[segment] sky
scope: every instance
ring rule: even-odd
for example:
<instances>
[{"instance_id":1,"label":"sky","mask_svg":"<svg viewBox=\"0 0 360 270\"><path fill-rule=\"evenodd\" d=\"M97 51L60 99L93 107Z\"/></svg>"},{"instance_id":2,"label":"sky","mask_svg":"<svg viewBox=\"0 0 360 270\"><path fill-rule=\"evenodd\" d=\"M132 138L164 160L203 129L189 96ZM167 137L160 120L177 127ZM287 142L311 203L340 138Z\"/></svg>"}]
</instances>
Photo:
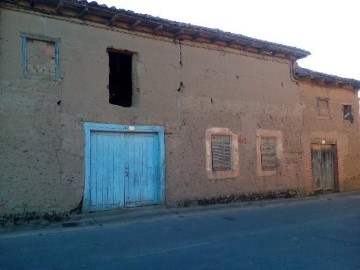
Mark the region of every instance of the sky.
<instances>
[{"instance_id":1,"label":"sky","mask_svg":"<svg viewBox=\"0 0 360 270\"><path fill-rule=\"evenodd\" d=\"M300 66L324 73L360 80L360 31L359 15L360 5L360 0L303 0L299 1L285 0L222 0L218 1L206 0L97 0L98 3L134 11L138 13L147 14L180 22L190 23L196 25L209 27L268 41L295 47L310 51L311 55L304 59L298 61Z\"/></svg>"}]
</instances>

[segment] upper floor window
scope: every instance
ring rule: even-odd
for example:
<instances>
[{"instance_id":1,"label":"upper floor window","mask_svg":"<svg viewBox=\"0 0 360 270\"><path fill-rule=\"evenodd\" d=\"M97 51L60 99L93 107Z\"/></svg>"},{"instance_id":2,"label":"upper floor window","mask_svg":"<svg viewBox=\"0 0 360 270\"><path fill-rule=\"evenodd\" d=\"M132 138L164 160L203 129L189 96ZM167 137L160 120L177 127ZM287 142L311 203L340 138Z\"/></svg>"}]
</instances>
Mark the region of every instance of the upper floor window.
<instances>
[{"instance_id":1,"label":"upper floor window","mask_svg":"<svg viewBox=\"0 0 360 270\"><path fill-rule=\"evenodd\" d=\"M352 110L352 106L350 105L343 105L343 119L346 120L350 121L352 123L354 119L353 113Z\"/></svg>"},{"instance_id":2,"label":"upper floor window","mask_svg":"<svg viewBox=\"0 0 360 270\"><path fill-rule=\"evenodd\" d=\"M108 49L109 61L109 98L109 103L111 104L118 105L124 107L131 107L132 105L133 90L132 77L132 54L128 52L118 51Z\"/></svg>"},{"instance_id":3,"label":"upper floor window","mask_svg":"<svg viewBox=\"0 0 360 270\"><path fill-rule=\"evenodd\" d=\"M59 47L60 41L57 39L41 36L26 34L22 34L22 49L23 57L22 55L23 73L25 78L52 80L56 79L57 81L60 77L59 56Z\"/></svg>"},{"instance_id":4,"label":"upper floor window","mask_svg":"<svg viewBox=\"0 0 360 270\"><path fill-rule=\"evenodd\" d=\"M329 100L326 98L317 98L317 105L318 117L324 118L328 118L330 117L329 108Z\"/></svg>"}]
</instances>

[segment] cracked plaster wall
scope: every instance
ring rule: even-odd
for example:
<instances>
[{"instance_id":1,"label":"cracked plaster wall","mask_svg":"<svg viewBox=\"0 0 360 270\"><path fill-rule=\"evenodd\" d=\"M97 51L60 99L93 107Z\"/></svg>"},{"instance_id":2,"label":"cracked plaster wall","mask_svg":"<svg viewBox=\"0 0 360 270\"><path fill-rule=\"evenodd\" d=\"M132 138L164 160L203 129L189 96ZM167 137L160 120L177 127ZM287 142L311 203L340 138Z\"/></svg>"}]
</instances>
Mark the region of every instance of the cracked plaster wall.
<instances>
[{"instance_id":1,"label":"cracked plaster wall","mask_svg":"<svg viewBox=\"0 0 360 270\"><path fill-rule=\"evenodd\" d=\"M1 61L0 66L1 77L0 110L1 129L0 136L0 213L28 211L68 211L76 207L82 199L84 184L84 137L83 122L90 122L132 125L161 125L165 126L166 176L166 199L168 204L174 204L180 201L215 197L224 195L287 190L298 190L303 183L301 132L303 121L298 87L290 78L290 61L276 60L213 46L200 46L127 33L123 31L111 31L97 26L55 19L7 10L2 10L0 25L3 40L0 44ZM21 32L61 39L60 54L60 81L24 80L21 70ZM239 177L232 179L209 180L206 175L205 163L205 130L212 127L228 128L239 137ZM134 92L133 107L127 108L108 104L108 62L107 47L134 52ZM282 130L284 153L281 172L269 177L257 177L256 172L256 133L257 129Z\"/></svg>"},{"instance_id":2,"label":"cracked plaster wall","mask_svg":"<svg viewBox=\"0 0 360 270\"><path fill-rule=\"evenodd\" d=\"M336 141L338 169L337 171L340 191L360 190L360 170L359 161L360 157L359 126L359 106L357 93L348 90L308 85L309 84L300 84L300 101L303 108L303 118L304 128L302 132L303 154L304 170L305 174L303 178L304 182L301 186L305 188L304 192L311 193L312 189L311 154L310 147L311 143L314 139L329 140ZM327 99L329 106L329 118L318 117L317 98ZM352 105L354 120L352 124L350 121L343 120L342 104L347 104Z\"/></svg>"}]
</instances>

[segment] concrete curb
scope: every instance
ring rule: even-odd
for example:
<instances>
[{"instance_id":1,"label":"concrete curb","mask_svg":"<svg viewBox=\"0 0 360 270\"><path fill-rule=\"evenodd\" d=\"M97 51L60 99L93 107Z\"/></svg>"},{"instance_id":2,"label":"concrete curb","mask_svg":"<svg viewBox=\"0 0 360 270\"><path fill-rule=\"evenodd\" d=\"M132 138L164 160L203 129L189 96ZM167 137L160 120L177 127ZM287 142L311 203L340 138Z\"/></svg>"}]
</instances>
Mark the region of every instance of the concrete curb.
<instances>
[{"instance_id":1,"label":"concrete curb","mask_svg":"<svg viewBox=\"0 0 360 270\"><path fill-rule=\"evenodd\" d=\"M355 192L335 193L317 195L305 197L299 197L283 199L273 199L237 202L226 204L200 205L185 207L172 207L160 205L156 206L150 206L135 208L129 208L75 215L70 216L69 220L62 222L55 222L45 226L22 226L18 227L14 226L0 231L0 239L19 237L26 235L43 234L54 233L67 230L71 230L91 227L104 226L114 224L127 224L139 222L147 222L160 219L169 218L176 218L186 216L207 214L211 212L217 213L221 211L233 211L241 208L266 207L272 207L316 200L330 200L343 197L352 196L360 196L360 191Z\"/></svg>"},{"instance_id":2,"label":"concrete curb","mask_svg":"<svg viewBox=\"0 0 360 270\"><path fill-rule=\"evenodd\" d=\"M285 205L298 202L314 200L330 200L334 198L344 197L354 195L360 195L360 192L335 193L324 194L304 197L298 197L283 199L272 199L236 202L225 204L198 205L186 207L175 207L159 205L157 206L150 206L135 208L127 208L101 212L97 212L72 216L69 221L64 222L60 225L64 227L69 227L89 225L101 225L114 222L126 222L124 223L144 221L148 220L174 216L177 217L180 215L196 215L205 213L229 210L229 211L247 207L262 207L280 205Z\"/></svg>"}]
</instances>

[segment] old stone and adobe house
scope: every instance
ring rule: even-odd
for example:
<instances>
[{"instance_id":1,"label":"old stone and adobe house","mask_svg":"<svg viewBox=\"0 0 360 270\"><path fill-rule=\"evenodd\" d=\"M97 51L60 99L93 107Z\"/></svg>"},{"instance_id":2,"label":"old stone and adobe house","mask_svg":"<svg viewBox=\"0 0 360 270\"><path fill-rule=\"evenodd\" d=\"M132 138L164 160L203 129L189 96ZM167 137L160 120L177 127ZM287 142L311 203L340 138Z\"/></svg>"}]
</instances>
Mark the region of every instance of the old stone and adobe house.
<instances>
[{"instance_id":1,"label":"old stone and adobe house","mask_svg":"<svg viewBox=\"0 0 360 270\"><path fill-rule=\"evenodd\" d=\"M0 214L35 212L68 212L77 207L90 211L154 204L176 205L191 202L218 202L252 197L287 196L297 194L307 195L323 191L360 190L359 104L357 94L360 85L359 81L319 73L299 67L296 61L309 55L308 51L217 30L180 23L99 5L95 2L68 0L0 0L0 77Z\"/></svg>"}]
</instances>

